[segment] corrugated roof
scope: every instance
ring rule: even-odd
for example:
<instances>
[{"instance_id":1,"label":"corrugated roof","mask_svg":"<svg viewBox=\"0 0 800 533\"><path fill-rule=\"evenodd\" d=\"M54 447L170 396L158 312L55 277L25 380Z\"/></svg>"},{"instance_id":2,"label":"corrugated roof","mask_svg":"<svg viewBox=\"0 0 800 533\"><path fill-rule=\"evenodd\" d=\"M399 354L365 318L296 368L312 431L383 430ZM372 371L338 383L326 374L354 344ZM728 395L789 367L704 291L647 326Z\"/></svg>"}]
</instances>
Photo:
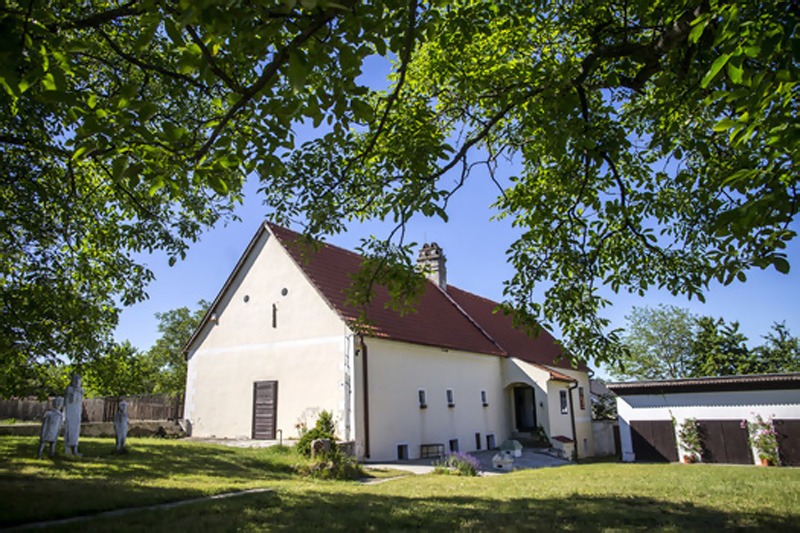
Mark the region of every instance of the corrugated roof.
<instances>
[{"instance_id":1,"label":"corrugated roof","mask_svg":"<svg viewBox=\"0 0 800 533\"><path fill-rule=\"evenodd\" d=\"M555 360L562 351L560 344L546 331L542 330L537 338L532 338L514 327L510 316L492 311L500 304L450 285L445 291L429 281L416 307L416 312L402 315L386 306L390 298L387 289L377 285L366 313L370 325L369 336L498 356L512 356L534 364L571 368L567 359ZM269 229L281 243L332 308L346 320L352 322L358 318L360 310L347 303L347 292L362 263L362 258L357 254L329 244L320 244L315 251L304 245L303 238L300 234L273 224L268 224ZM574 381L571 377L548 368L552 379ZM585 364L580 369L586 371Z\"/></svg>"},{"instance_id":2,"label":"corrugated roof","mask_svg":"<svg viewBox=\"0 0 800 533\"><path fill-rule=\"evenodd\" d=\"M800 373L786 373L782 374L766 374L691 378L610 383L605 386L617 395L657 394L687 392L734 391L749 390L769 390L800 389Z\"/></svg>"}]
</instances>

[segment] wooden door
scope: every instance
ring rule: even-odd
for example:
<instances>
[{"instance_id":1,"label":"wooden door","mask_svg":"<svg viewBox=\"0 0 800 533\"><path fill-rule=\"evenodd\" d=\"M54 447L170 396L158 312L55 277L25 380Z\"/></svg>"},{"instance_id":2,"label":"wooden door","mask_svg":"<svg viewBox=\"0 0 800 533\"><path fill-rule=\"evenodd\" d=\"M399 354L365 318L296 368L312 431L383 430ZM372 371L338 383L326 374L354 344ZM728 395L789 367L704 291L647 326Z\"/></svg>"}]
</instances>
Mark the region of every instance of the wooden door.
<instances>
[{"instance_id":1,"label":"wooden door","mask_svg":"<svg viewBox=\"0 0 800 533\"><path fill-rule=\"evenodd\" d=\"M697 420L703 445L702 461L709 463L754 464L746 427L742 429L740 420Z\"/></svg>"},{"instance_id":2,"label":"wooden door","mask_svg":"<svg viewBox=\"0 0 800 533\"><path fill-rule=\"evenodd\" d=\"M775 419L774 426L778 434L778 439L780 463L783 466L800 466L800 419Z\"/></svg>"},{"instance_id":3,"label":"wooden door","mask_svg":"<svg viewBox=\"0 0 800 533\"><path fill-rule=\"evenodd\" d=\"M253 412L252 435L252 439L274 440L276 432L277 404L278 381L259 381L254 383L253 392Z\"/></svg>"},{"instance_id":4,"label":"wooden door","mask_svg":"<svg viewBox=\"0 0 800 533\"><path fill-rule=\"evenodd\" d=\"M671 421L634 421L630 423L633 448L637 461L666 462L676 462L678 458L674 427Z\"/></svg>"}]
</instances>

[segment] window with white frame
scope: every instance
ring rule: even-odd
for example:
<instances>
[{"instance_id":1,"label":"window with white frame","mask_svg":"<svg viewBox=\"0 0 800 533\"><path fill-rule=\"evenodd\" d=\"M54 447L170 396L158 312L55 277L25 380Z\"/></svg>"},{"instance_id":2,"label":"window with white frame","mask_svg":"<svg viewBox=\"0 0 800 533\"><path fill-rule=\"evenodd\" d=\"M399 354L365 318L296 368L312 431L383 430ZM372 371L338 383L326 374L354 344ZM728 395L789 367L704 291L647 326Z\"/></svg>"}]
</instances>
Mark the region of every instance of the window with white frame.
<instances>
[{"instance_id":1,"label":"window with white frame","mask_svg":"<svg viewBox=\"0 0 800 533\"><path fill-rule=\"evenodd\" d=\"M583 387L579 387L578 389L579 401L579 405L581 410L585 410L586 409L586 405L584 389Z\"/></svg>"},{"instance_id":2,"label":"window with white frame","mask_svg":"<svg viewBox=\"0 0 800 533\"><path fill-rule=\"evenodd\" d=\"M568 414L568 404L567 391L565 390L561 390L560 393L560 404L561 414Z\"/></svg>"},{"instance_id":3,"label":"window with white frame","mask_svg":"<svg viewBox=\"0 0 800 533\"><path fill-rule=\"evenodd\" d=\"M453 407L455 406L453 389L447 389L446 392L446 398L448 407Z\"/></svg>"}]
</instances>

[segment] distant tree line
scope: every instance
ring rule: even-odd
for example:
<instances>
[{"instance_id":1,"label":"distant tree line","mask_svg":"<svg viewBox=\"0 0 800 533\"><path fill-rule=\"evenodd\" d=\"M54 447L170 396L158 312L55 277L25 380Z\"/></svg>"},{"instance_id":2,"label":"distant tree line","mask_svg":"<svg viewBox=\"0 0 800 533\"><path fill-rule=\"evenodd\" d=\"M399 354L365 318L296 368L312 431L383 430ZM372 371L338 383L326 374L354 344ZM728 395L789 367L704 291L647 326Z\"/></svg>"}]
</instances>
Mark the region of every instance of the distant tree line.
<instances>
[{"instance_id":1,"label":"distant tree line","mask_svg":"<svg viewBox=\"0 0 800 533\"><path fill-rule=\"evenodd\" d=\"M738 321L728 322L721 318L693 315L688 310L674 306L661 305L657 307L635 307L627 317L628 325L623 341L626 354L618 363L608 368L609 373L613 378L621 380L640 379L659 379L794 372L800 372L800 339L792 335L784 323L774 323L760 345L750 347L746 336L740 332Z\"/></svg>"},{"instance_id":2,"label":"distant tree line","mask_svg":"<svg viewBox=\"0 0 800 533\"><path fill-rule=\"evenodd\" d=\"M11 360L0 364L0 397L22 397L31 396L44 397L63 394L72 373L77 372L82 375L87 396L120 396L138 394L182 394L184 389L186 376L186 363L181 350L199 323L210 303L202 299L194 310L187 307L181 307L162 313L157 313L159 337L149 349L143 351L132 345L128 340L110 345L102 355L76 363L69 361L42 361L36 364L16 365Z\"/></svg>"}]
</instances>

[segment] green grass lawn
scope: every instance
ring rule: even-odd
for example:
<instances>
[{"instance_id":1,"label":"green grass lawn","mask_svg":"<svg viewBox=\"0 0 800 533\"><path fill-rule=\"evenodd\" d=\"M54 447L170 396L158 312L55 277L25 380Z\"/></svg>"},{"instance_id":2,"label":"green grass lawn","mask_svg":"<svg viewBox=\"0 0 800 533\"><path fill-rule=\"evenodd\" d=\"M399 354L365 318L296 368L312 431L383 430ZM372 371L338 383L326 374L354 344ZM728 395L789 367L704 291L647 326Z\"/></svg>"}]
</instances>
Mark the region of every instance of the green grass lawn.
<instances>
[{"instance_id":1,"label":"green grass lawn","mask_svg":"<svg viewBox=\"0 0 800 533\"><path fill-rule=\"evenodd\" d=\"M785 530L800 526L800 469L704 465L635 465L600 463L516 472L512 474L474 478L450 476L409 476L376 484L307 480L297 476L291 466L299 460L291 449L236 449L188 442L131 438L131 454L112 455L112 439L87 439L80 444L85 457L78 459L34 460L36 442L34 438L0 437L0 526L67 517L113 509L138 506L259 487L273 488L272 492L196 504L164 511L137 512L116 519L94 519L86 524L61 526L63 530L149 530L158 531L300 529L319 528L330 530L466 529L683 530L711 530L742 528Z\"/></svg>"}]
</instances>

